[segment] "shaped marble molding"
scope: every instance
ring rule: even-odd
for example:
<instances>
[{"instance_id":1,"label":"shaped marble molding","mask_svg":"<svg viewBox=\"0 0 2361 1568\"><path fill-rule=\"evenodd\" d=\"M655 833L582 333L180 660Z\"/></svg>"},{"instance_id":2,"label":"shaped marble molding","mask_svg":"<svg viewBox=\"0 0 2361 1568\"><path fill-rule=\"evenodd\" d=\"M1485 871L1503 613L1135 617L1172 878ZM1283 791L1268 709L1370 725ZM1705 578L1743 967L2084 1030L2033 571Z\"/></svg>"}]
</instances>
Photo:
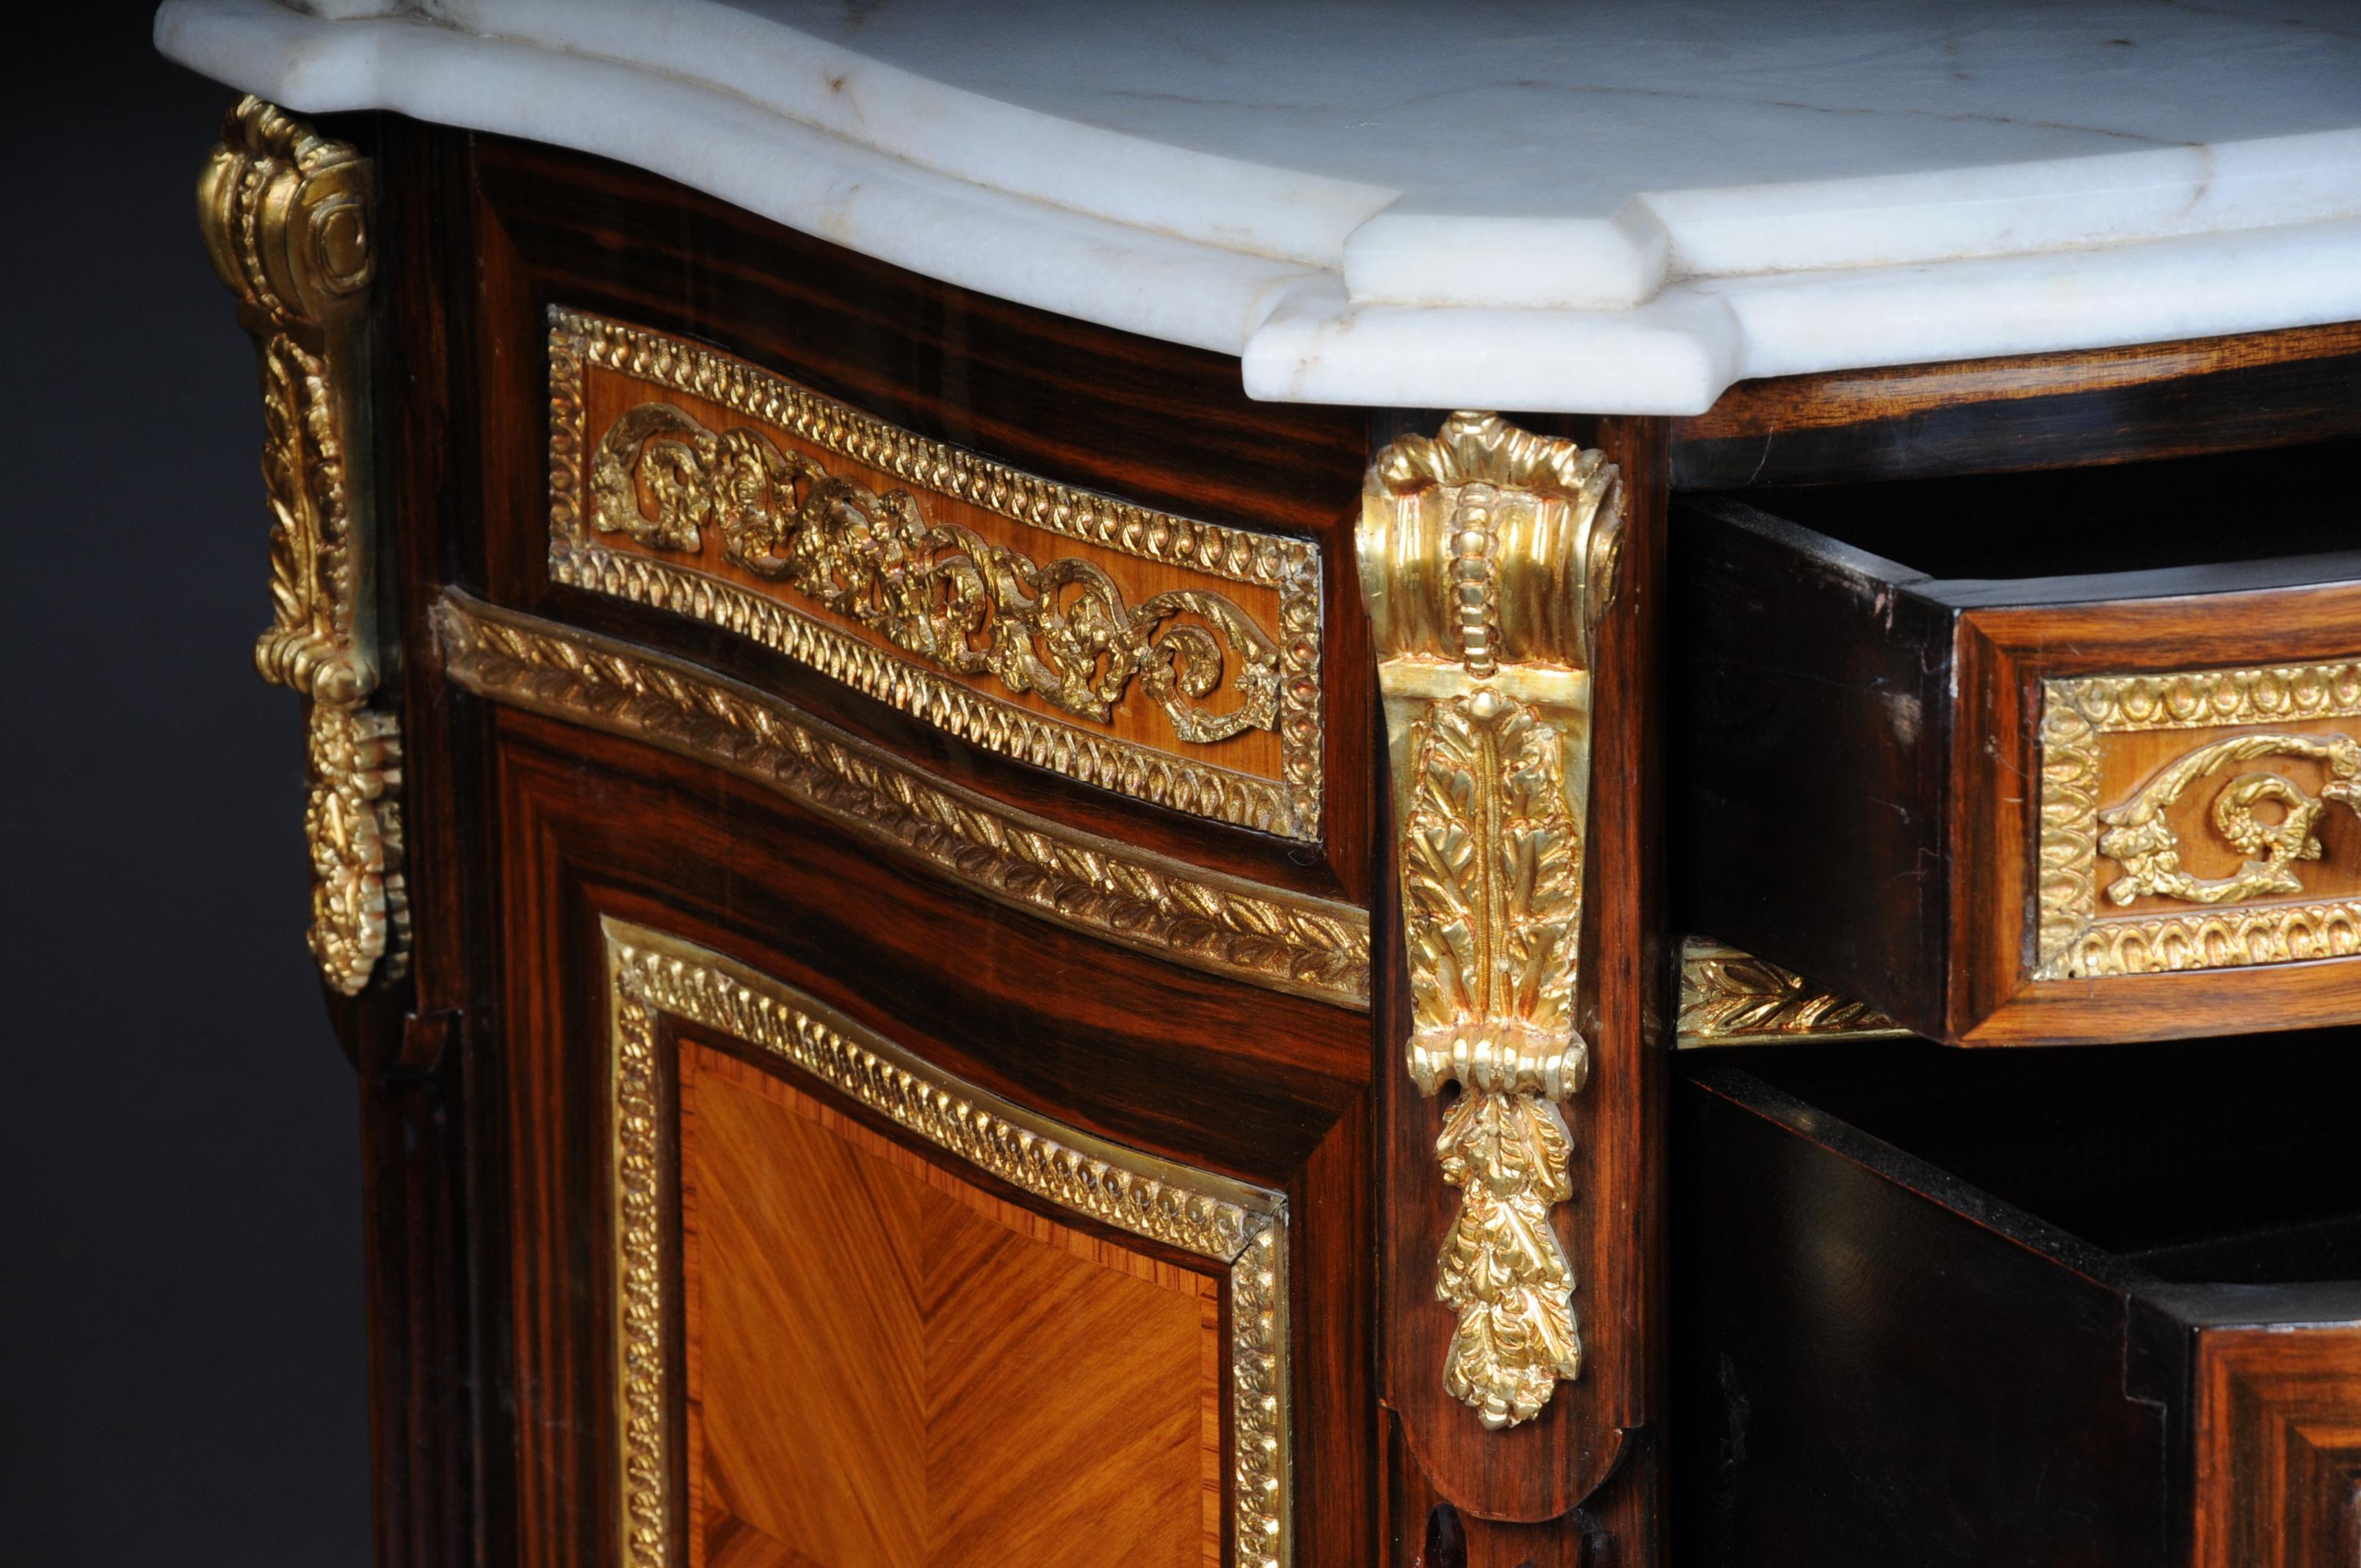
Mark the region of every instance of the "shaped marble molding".
<instances>
[{"instance_id":1,"label":"shaped marble molding","mask_svg":"<svg viewBox=\"0 0 2361 1568\"><path fill-rule=\"evenodd\" d=\"M2258 16L2160 9L2131 22L2102 7L2008 4L1975 17L1922 0L1852 12L1852 27L1801 31L1769 0L1716 10L1716 52L1665 48L1642 8L1532 18L1444 6L1396 8L1381 28L1308 27L1286 7L1202 16L1123 3L1062 12L1058 49L1016 48L992 8L920 0L860 10L787 0L732 7L609 0L430 0L394 20L352 0L304 16L261 0L168 0L156 36L172 59L316 112L374 106L620 159L895 265L1050 311L1239 356L1253 396L1319 402L1695 414L1739 378L2180 339L2361 317L2361 44L2323 0Z\"/></svg>"}]
</instances>

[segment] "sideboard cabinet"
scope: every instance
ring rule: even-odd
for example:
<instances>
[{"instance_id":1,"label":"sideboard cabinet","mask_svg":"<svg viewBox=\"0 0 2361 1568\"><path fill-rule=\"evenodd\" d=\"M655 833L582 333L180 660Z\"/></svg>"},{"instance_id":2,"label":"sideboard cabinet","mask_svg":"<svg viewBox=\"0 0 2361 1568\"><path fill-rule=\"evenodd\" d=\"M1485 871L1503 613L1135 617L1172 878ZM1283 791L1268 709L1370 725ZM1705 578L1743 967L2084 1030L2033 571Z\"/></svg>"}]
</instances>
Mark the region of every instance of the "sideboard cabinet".
<instances>
[{"instance_id":1,"label":"sideboard cabinet","mask_svg":"<svg viewBox=\"0 0 2361 1568\"><path fill-rule=\"evenodd\" d=\"M1883 144L1757 93L1683 112L1697 123L1649 154L1679 82L1726 85L1725 43L1400 11L1393 40L1109 9L1022 36L943 4L873 16L796 5L173 1L158 38L176 56L254 93L201 173L203 239L258 347L270 590L257 664L302 707L310 922L326 1002L362 1085L379 1553L385 1565L884 1568L900 1564L2352 1563L2361 1429L2361 188L2347 41L2297 68L2265 23L2160 24L2121 79L2095 12L2053 6L2010 47L1918 30L1832 89L1806 26L1766 66L1820 112L1886 116ZM2170 130L2139 105L2218 60L2278 89ZM2130 131L2080 132L2033 113L2084 68ZM1634 95L1536 101L1596 45ZM1435 71L1437 97L1372 93L1373 71Z\"/></svg>"}]
</instances>

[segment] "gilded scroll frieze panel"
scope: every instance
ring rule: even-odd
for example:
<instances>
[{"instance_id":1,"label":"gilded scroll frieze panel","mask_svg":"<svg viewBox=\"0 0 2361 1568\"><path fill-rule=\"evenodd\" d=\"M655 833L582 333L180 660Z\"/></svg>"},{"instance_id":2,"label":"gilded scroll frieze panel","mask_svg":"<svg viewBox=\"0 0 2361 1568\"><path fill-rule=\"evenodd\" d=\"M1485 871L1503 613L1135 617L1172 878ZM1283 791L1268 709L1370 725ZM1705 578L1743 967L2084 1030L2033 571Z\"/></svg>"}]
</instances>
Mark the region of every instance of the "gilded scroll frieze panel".
<instances>
[{"instance_id":1,"label":"gilded scroll frieze panel","mask_svg":"<svg viewBox=\"0 0 2361 1568\"><path fill-rule=\"evenodd\" d=\"M2043 685L2041 803L2036 980L2245 967L2361 955L2361 662L2049 680Z\"/></svg>"},{"instance_id":2,"label":"gilded scroll frieze panel","mask_svg":"<svg viewBox=\"0 0 2361 1568\"><path fill-rule=\"evenodd\" d=\"M714 622L985 748L1120 794L1293 839L1318 837L1322 787L1320 557L1315 544L1196 521L1053 483L900 429L786 379L697 345L560 308L551 310L551 571L556 580Z\"/></svg>"}]
</instances>

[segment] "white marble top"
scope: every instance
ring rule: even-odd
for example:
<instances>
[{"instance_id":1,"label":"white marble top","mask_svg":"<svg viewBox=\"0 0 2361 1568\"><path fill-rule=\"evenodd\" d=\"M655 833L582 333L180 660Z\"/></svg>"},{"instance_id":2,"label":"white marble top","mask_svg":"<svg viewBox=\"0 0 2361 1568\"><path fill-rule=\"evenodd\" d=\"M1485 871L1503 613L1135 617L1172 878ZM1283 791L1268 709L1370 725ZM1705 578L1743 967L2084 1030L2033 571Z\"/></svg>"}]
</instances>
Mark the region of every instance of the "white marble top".
<instances>
[{"instance_id":1,"label":"white marble top","mask_svg":"<svg viewBox=\"0 0 2361 1568\"><path fill-rule=\"evenodd\" d=\"M1695 0L1555 5L1532 0L169 0L157 17L158 44L175 60L303 113L376 107L617 157L881 259L1028 304L1242 356L1247 391L1279 400L1608 412L1697 412L1739 378L2167 339L2361 318L2361 4L2355 1Z\"/></svg>"}]
</instances>

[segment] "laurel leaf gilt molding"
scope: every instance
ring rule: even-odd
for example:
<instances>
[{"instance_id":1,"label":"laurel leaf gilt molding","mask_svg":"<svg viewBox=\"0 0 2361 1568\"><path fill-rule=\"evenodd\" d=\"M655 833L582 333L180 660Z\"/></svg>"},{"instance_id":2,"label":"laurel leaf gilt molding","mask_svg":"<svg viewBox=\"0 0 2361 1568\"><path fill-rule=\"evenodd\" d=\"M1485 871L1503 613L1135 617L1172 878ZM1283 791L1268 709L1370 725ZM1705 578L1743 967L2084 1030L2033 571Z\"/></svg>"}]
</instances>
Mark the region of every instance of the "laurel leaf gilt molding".
<instances>
[{"instance_id":1,"label":"laurel leaf gilt molding","mask_svg":"<svg viewBox=\"0 0 2361 1568\"><path fill-rule=\"evenodd\" d=\"M372 519L367 435L367 299L376 269L369 214L370 165L352 146L326 138L277 107L248 95L233 108L198 183L201 233L217 272L238 298L240 320L257 345L265 421L262 468L272 521L269 550L274 617L254 652L262 678L294 689L305 699L309 792L305 819L313 882L309 944L327 984L346 995L358 994L375 973L396 979L407 970L409 917L401 867L401 743L395 717L371 703L380 685L373 606Z\"/></svg>"},{"instance_id":2,"label":"laurel leaf gilt molding","mask_svg":"<svg viewBox=\"0 0 2361 1568\"><path fill-rule=\"evenodd\" d=\"M1559 1106L1584 1084L1589 1051L1575 1020L1590 775L1593 633L1611 602L1626 504L1618 470L1598 452L1516 429L1492 414L1459 412L1433 438L1404 438L1382 451L1369 471L1356 543L1372 621L1388 732L1413 1016L1406 1066L1423 1094L1458 1083L1436 1148L1443 1175L1463 1196L1438 1264L1436 1296L1458 1315L1443 1376L1447 1390L1494 1430L1532 1420L1582 1366L1574 1275L1551 1215L1570 1195L1570 1135Z\"/></svg>"},{"instance_id":3,"label":"laurel leaf gilt molding","mask_svg":"<svg viewBox=\"0 0 2361 1568\"><path fill-rule=\"evenodd\" d=\"M1359 1010L1367 1008L1370 956L1367 916L1361 908L1200 869L995 802L931 775L769 695L666 655L446 592L434 611L447 678L478 696L648 743L729 771L1001 903L1101 938L1227 978Z\"/></svg>"},{"instance_id":4,"label":"laurel leaf gilt molding","mask_svg":"<svg viewBox=\"0 0 2361 1568\"><path fill-rule=\"evenodd\" d=\"M1682 943L1675 1043L1681 1047L1790 1042L1798 1039L1858 1039L1907 1036L1911 1032L1875 1009L1825 990L1794 971L1727 945L1691 936Z\"/></svg>"}]
</instances>

